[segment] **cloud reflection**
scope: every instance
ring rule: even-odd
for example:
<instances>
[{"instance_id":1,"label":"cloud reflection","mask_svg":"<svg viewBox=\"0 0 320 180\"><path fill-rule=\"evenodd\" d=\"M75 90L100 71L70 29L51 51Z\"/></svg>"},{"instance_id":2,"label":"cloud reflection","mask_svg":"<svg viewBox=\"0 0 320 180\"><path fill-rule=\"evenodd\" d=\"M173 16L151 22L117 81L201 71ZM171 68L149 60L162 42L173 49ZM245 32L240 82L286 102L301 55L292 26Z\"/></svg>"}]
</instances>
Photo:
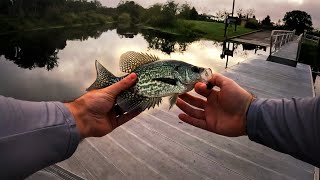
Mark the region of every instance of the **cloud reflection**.
<instances>
[{"instance_id":1,"label":"cloud reflection","mask_svg":"<svg viewBox=\"0 0 320 180\"><path fill-rule=\"evenodd\" d=\"M198 66L209 67L216 72L224 71L225 61L220 59L222 47L211 41L202 40L191 43L184 52L175 52L168 55L158 50L149 49L147 41L139 34L131 39L120 38L115 30L103 33L98 39L89 38L85 41L74 40L68 41L66 47L58 53L59 60L58 67L50 71L43 68L36 68L32 70L18 68L14 63L5 60L3 56L0 59L0 94L26 100L34 100L38 101L45 100L57 100L61 101L74 99L84 93L86 88L90 86L96 78L95 60L97 60L118 77L125 74L119 70L119 66L118 62L121 54L128 51L147 52L158 56L162 59L172 59L185 61ZM240 53L234 58L230 58L229 63L229 67L254 55L252 51L249 53Z\"/></svg>"}]
</instances>

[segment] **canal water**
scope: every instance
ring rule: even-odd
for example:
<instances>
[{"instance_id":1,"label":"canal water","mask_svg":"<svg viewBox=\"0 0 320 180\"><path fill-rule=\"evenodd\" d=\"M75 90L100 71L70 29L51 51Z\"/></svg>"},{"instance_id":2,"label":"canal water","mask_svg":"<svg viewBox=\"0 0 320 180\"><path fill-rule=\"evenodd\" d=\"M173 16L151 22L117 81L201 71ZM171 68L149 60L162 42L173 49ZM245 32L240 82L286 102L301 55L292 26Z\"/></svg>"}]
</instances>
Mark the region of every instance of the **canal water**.
<instances>
[{"instance_id":1,"label":"canal water","mask_svg":"<svg viewBox=\"0 0 320 180\"><path fill-rule=\"evenodd\" d=\"M40 101L46 101L50 100L59 101L66 101L74 99L84 93L86 88L92 84L96 77L95 64L96 59L111 72L118 76L125 75L119 69L118 64L121 54L130 51L134 51L147 53L155 55L162 59L172 59L184 61L198 66L209 67L215 72L220 72L224 70L226 65L226 58L221 59L223 47L223 42L219 42L171 35L153 31L130 29L123 29L112 27L95 27L90 27L67 29L61 29L10 34L0 36L0 95L12 97L25 100ZM234 48L233 57L229 57L228 68L255 56L266 55L267 51L260 49L256 50L255 46L238 44L234 44Z\"/></svg>"}]
</instances>

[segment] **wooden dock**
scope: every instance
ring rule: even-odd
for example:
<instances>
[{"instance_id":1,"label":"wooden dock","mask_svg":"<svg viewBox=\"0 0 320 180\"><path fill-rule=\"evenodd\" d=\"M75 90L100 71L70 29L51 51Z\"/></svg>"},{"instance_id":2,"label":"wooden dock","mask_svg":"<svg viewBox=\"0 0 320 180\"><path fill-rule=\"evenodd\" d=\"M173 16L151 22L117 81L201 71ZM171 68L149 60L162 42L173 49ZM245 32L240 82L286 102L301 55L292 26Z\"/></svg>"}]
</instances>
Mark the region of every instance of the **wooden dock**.
<instances>
[{"instance_id":1,"label":"wooden dock","mask_svg":"<svg viewBox=\"0 0 320 180\"><path fill-rule=\"evenodd\" d=\"M268 61L270 61L274 62L291 66L295 67L296 66L297 66L299 56L300 46L301 41L300 40L298 36L295 36L293 41L291 41L286 44L277 51L273 53L268 57Z\"/></svg>"},{"instance_id":2,"label":"wooden dock","mask_svg":"<svg viewBox=\"0 0 320 180\"><path fill-rule=\"evenodd\" d=\"M236 42L246 44L251 44L260 46L265 47L271 46L270 45L270 39L271 31L261 31L257 32L251 33L244 35L240 36L229 39L229 41L234 42Z\"/></svg>"},{"instance_id":3,"label":"wooden dock","mask_svg":"<svg viewBox=\"0 0 320 180\"><path fill-rule=\"evenodd\" d=\"M66 173L58 173L63 174L73 173L80 179L186 179L260 179L307 179L312 180L314 176L314 167L308 164L253 142L246 137L230 138L217 135L194 127L180 121L177 116L181 112L176 106L169 112L166 100L160 107L152 110L146 111L134 119L103 138L90 138L83 141L70 159L57 164L59 170L63 169ZM314 94L310 67L302 64L292 67L267 61L265 57L258 59L251 59L225 70L223 74L233 79L246 89L259 97L269 98L312 97ZM63 179L78 179L73 176L59 175Z\"/></svg>"}]
</instances>

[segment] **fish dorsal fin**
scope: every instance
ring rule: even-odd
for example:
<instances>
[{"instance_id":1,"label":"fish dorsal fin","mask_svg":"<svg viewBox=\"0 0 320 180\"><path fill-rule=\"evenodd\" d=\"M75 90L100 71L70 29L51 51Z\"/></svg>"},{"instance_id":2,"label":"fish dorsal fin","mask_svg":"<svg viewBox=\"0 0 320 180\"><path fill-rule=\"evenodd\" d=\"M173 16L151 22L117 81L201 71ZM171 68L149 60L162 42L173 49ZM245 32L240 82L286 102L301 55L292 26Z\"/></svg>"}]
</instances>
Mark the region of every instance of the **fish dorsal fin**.
<instances>
[{"instance_id":1,"label":"fish dorsal fin","mask_svg":"<svg viewBox=\"0 0 320 180\"><path fill-rule=\"evenodd\" d=\"M158 60L160 59L156 56L145 53L138 53L133 51L129 51L121 55L120 60L120 70L123 72L129 73L133 72L136 68L144 64L147 64Z\"/></svg>"}]
</instances>

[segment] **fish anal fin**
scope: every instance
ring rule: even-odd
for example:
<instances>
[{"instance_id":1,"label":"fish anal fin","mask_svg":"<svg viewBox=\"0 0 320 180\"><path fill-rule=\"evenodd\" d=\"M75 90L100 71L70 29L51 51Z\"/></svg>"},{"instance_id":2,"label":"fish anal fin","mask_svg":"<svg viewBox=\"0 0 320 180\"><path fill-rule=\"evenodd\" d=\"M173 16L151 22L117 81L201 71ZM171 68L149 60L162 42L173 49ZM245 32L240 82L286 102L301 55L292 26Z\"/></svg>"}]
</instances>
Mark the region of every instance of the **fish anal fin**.
<instances>
[{"instance_id":1,"label":"fish anal fin","mask_svg":"<svg viewBox=\"0 0 320 180\"><path fill-rule=\"evenodd\" d=\"M133 93L129 91L123 91L117 98L117 105L121 110L121 112L124 112L129 113L139 111L141 112L145 110L145 109L149 109L160 103L162 98L161 97L153 98L144 97Z\"/></svg>"},{"instance_id":2,"label":"fish anal fin","mask_svg":"<svg viewBox=\"0 0 320 180\"><path fill-rule=\"evenodd\" d=\"M176 103L178 98L178 94L175 94L169 98L170 104L169 111Z\"/></svg>"}]
</instances>

